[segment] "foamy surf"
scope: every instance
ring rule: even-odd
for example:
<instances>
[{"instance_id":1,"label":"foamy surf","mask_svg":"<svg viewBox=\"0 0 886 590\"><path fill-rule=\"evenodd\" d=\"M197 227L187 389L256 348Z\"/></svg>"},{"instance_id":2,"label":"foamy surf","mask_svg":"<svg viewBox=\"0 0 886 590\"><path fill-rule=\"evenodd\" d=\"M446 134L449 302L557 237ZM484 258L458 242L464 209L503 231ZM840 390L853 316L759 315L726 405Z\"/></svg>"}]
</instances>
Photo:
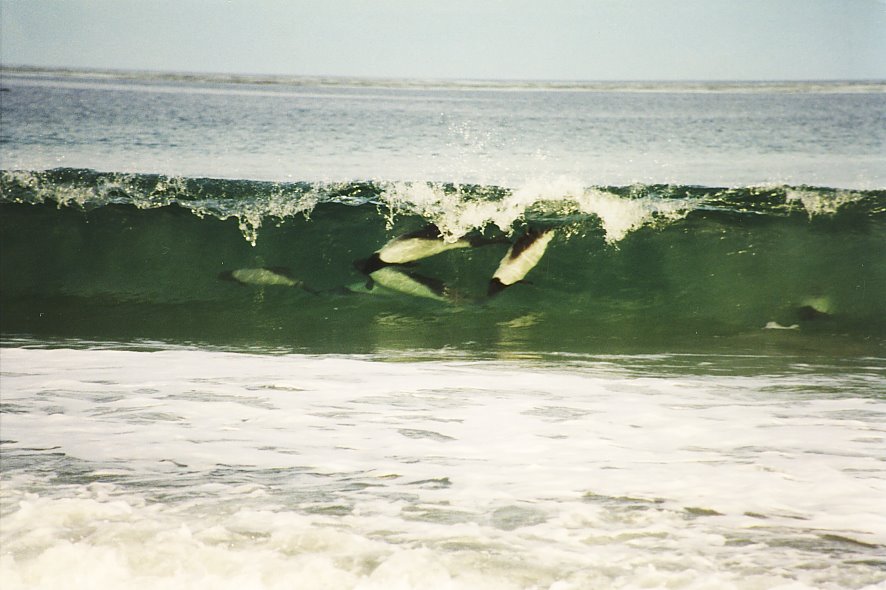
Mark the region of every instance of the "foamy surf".
<instances>
[{"instance_id":1,"label":"foamy surf","mask_svg":"<svg viewBox=\"0 0 886 590\"><path fill-rule=\"evenodd\" d=\"M767 364L766 358L668 357L576 357L567 363L462 360L383 363L364 357L262 356L191 350L131 351L3 348L2 578L5 588L279 588L295 586L317 588L874 588L886 581L886 519L879 508L885 492L882 372L874 358L837 369L805 364L775 375L764 368L719 373L738 362Z\"/></svg>"}]
</instances>

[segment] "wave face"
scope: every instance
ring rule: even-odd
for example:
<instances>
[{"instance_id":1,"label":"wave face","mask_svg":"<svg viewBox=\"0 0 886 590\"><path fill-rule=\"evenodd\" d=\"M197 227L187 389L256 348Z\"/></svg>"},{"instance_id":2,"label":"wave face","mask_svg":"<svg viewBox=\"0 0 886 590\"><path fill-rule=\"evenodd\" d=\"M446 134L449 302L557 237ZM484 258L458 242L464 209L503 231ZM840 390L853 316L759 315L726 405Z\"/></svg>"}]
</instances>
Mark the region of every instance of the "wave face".
<instances>
[{"instance_id":1,"label":"wave face","mask_svg":"<svg viewBox=\"0 0 886 590\"><path fill-rule=\"evenodd\" d=\"M128 341L157 340L228 347L343 352L453 348L505 353L706 351L813 350L840 353L882 353L886 325L886 192L783 186L721 188L663 185L587 187L565 181L530 183L518 188L424 182L282 183L107 173L78 169L2 172L0 210L2 331L4 335ZM449 250L403 269L446 283L445 301L372 288L354 265L392 239L435 223L443 240L452 243L462 237L484 237L489 245ZM490 299L486 295L490 278L512 242L531 228L556 230L547 252L523 282ZM241 269L252 269L244 282L225 280ZM273 281L256 269L272 269Z\"/></svg>"}]
</instances>

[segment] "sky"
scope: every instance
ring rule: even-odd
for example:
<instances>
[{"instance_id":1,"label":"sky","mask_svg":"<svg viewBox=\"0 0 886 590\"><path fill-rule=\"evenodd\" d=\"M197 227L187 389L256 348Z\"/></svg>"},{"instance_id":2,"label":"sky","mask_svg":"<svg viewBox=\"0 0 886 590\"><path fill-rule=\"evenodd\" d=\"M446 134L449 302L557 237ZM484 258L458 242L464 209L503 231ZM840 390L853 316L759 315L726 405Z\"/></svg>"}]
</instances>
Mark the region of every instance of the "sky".
<instances>
[{"instance_id":1,"label":"sky","mask_svg":"<svg viewBox=\"0 0 886 590\"><path fill-rule=\"evenodd\" d=\"M601 80L773 80L886 79L886 0L371 0L0 0L0 61L4 65L187 72L438 79Z\"/></svg>"}]
</instances>

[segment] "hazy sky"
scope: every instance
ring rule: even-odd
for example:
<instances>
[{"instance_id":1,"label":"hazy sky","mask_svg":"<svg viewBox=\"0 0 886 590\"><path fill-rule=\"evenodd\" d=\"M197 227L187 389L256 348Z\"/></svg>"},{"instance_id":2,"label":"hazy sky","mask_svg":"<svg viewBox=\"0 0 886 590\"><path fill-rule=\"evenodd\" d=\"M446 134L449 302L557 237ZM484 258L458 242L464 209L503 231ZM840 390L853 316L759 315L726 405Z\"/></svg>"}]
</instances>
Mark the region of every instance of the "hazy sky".
<instances>
[{"instance_id":1,"label":"hazy sky","mask_svg":"<svg viewBox=\"0 0 886 590\"><path fill-rule=\"evenodd\" d=\"M886 0L369 0L0 0L0 58L2 64L174 71L384 77L594 80L679 79L886 79Z\"/></svg>"}]
</instances>

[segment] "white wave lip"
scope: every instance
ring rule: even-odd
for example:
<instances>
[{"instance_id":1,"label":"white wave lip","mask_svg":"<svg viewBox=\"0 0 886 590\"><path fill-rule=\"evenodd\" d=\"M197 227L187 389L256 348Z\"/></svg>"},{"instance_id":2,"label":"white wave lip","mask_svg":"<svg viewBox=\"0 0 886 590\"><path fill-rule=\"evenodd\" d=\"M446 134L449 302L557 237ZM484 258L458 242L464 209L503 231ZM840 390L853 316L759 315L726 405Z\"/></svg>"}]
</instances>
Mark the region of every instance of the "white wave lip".
<instances>
[{"instance_id":1,"label":"white wave lip","mask_svg":"<svg viewBox=\"0 0 886 590\"><path fill-rule=\"evenodd\" d=\"M100 178L96 186L80 185L61 186L45 182L41 173L13 170L0 172L0 178L12 185L27 189L31 194L26 201L34 204L47 203L56 203L59 208L76 206L82 208L96 207L116 203L130 204L139 209L154 209L175 205L182 207L198 217L213 216L221 220L235 219L242 236L254 247L257 243L259 231L266 220L275 218L281 220L299 215L309 216L321 198L314 192L293 191L282 184L274 184L270 191L252 200L232 198L226 195L213 199L192 199L187 186L186 178L179 176L160 178L152 189L146 192L137 187L135 174L116 173Z\"/></svg>"},{"instance_id":2,"label":"white wave lip","mask_svg":"<svg viewBox=\"0 0 886 590\"><path fill-rule=\"evenodd\" d=\"M452 243L471 231L493 225L508 233L535 208L564 213L574 211L597 216L608 244L616 244L632 231L659 220L676 221L683 218L698 205L699 200L685 199L663 199L653 196L626 198L599 188L587 188L575 179L561 177L551 180L539 179L528 182L510 191L501 200L480 200L467 198L462 190L447 191L443 186L431 183L390 183L380 197L388 208L391 224L396 215L403 213L416 214L432 220L440 229L444 239Z\"/></svg>"},{"instance_id":3,"label":"white wave lip","mask_svg":"<svg viewBox=\"0 0 886 590\"><path fill-rule=\"evenodd\" d=\"M478 186L424 181L377 181L379 209L391 229L399 216L416 215L436 224L446 245L453 244L470 232L494 226L509 234L517 226L538 214L570 216L576 213L597 218L608 245L616 245L632 232L644 227L678 222L694 211L705 208L705 197L676 197L658 194L644 185L632 185L629 196L620 195L598 186L589 186L570 176L538 176L511 188L489 184L485 188L501 194L491 197L477 191ZM0 179L11 187L24 191L29 196L16 198L14 202L54 203L59 207L91 208L116 203L130 204L140 209L152 209L176 205L201 218L209 216L222 220L235 219L243 238L255 247L261 228L270 221L281 222L299 216L308 218L319 204L346 187L348 183L317 182L309 187L283 183L271 183L258 189L251 198L238 198L222 192L214 197L195 194L184 177L160 177L148 191L139 186L136 174L112 173L100 176L95 186L76 184L57 184L47 180L41 171L0 171ZM842 208L863 201L865 194L846 190L829 191L784 187L788 207L802 206L810 216L837 214ZM568 227L566 233L580 230Z\"/></svg>"},{"instance_id":4,"label":"white wave lip","mask_svg":"<svg viewBox=\"0 0 886 590\"><path fill-rule=\"evenodd\" d=\"M184 350L153 352L2 349L3 385L3 468L0 573L4 588L293 588L626 588L630 587L793 588L874 588L886 581L882 556L886 538L883 403L883 377L873 369L852 375L798 374L756 377L638 375L604 361L580 367L504 362L376 362L359 358L252 355Z\"/></svg>"}]
</instances>

